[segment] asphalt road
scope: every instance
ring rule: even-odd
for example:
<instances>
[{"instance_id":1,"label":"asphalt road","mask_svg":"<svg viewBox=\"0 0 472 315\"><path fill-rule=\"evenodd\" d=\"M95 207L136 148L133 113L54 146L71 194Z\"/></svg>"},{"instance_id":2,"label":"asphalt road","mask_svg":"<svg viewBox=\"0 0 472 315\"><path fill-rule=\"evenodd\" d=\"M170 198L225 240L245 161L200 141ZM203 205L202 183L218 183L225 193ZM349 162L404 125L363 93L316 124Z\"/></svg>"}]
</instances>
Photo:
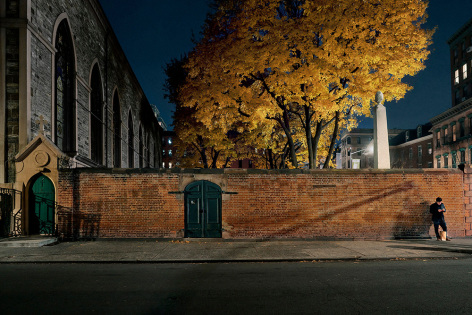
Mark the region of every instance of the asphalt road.
<instances>
[{"instance_id":1,"label":"asphalt road","mask_svg":"<svg viewBox=\"0 0 472 315\"><path fill-rule=\"evenodd\" d=\"M470 314L472 309L472 259L453 260L426 260L346 262L187 264L0 264L0 314L7 314L321 314Z\"/></svg>"}]
</instances>

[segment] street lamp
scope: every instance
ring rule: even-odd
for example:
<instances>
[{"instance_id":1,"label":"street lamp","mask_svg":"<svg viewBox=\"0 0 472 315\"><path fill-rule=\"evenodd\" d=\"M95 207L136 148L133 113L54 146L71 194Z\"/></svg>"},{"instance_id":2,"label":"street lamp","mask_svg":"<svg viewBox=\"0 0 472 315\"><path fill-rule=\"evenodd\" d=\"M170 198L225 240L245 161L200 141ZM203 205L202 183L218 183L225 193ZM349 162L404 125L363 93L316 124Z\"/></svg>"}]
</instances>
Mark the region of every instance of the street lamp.
<instances>
[{"instance_id":1,"label":"street lamp","mask_svg":"<svg viewBox=\"0 0 472 315\"><path fill-rule=\"evenodd\" d=\"M365 149L362 149L354 152L350 152L350 156L349 154L350 160L350 168L353 169L352 162L352 155L355 154L362 152L366 152L367 155L373 154L374 150L372 140Z\"/></svg>"}]
</instances>

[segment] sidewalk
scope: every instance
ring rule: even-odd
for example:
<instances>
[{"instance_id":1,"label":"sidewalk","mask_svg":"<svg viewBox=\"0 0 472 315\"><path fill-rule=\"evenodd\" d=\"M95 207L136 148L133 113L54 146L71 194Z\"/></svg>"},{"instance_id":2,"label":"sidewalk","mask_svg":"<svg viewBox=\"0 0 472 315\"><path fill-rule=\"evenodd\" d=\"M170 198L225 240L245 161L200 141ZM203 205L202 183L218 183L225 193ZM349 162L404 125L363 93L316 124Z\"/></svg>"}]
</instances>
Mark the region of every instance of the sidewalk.
<instances>
[{"instance_id":1,"label":"sidewalk","mask_svg":"<svg viewBox=\"0 0 472 315\"><path fill-rule=\"evenodd\" d=\"M303 240L240 240L202 239L168 240L164 239L129 240L130 239L66 242L40 247L14 247L0 246L0 263L55 263L60 262L73 263L197 263L220 262L262 262L336 260L364 260L407 259L472 258L472 237L462 239L455 239L450 242L441 242L434 240L399 240L377 241L325 241Z\"/></svg>"}]
</instances>

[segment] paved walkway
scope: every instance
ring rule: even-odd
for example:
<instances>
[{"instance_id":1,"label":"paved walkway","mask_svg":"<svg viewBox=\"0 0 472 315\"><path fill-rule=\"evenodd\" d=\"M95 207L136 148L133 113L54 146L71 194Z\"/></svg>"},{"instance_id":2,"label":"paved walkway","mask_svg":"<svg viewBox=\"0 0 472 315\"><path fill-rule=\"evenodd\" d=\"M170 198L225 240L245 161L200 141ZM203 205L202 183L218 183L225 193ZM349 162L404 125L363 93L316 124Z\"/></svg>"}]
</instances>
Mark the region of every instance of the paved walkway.
<instances>
[{"instance_id":1,"label":"paved walkway","mask_svg":"<svg viewBox=\"0 0 472 315\"><path fill-rule=\"evenodd\" d=\"M200 239L166 240L162 239L128 240L130 239L65 242L39 247L13 247L5 246L13 240L0 240L0 263L27 263L34 262L41 263L72 262L81 263L85 262L96 263L116 262L121 263L163 263L236 262L293 261L334 260L420 259L457 258L472 258L472 237L462 239L455 239L450 242L441 242L434 240L399 240L377 241L325 241L303 240L272 240L268 241L254 240L210 240Z\"/></svg>"}]
</instances>

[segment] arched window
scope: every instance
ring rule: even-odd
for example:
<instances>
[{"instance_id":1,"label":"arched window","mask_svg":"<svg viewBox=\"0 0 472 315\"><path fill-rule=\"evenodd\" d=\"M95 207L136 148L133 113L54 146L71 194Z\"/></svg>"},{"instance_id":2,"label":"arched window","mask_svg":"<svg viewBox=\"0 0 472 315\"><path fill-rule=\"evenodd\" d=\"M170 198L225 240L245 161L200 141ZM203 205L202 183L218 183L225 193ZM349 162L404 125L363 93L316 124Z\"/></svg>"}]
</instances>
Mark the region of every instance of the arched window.
<instances>
[{"instance_id":1,"label":"arched window","mask_svg":"<svg viewBox=\"0 0 472 315\"><path fill-rule=\"evenodd\" d=\"M143 137L142 128L139 128L139 168L143 168L143 150L144 146Z\"/></svg>"},{"instance_id":2,"label":"arched window","mask_svg":"<svg viewBox=\"0 0 472 315\"><path fill-rule=\"evenodd\" d=\"M56 93L55 108L55 141L57 145L61 150L72 154L75 153L75 119L74 110L75 88L74 84L75 80L75 59L71 34L67 20L64 19L58 26L55 42L56 53L55 56L55 89Z\"/></svg>"},{"instance_id":3,"label":"arched window","mask_svg":"<svg viewBox=\"0 0 472 315\"><path fill-rule=\"evenodd\" d=\"M134 168L134 137L133 124L131 112L130 111L128 118L128 167L130 168Z\"/></svg>"},{"instance_id":4,"label":"arched window","mask_svg":"<svg viewBox=\"0 0 472 315\"><path fill-rule=\"evenodd\" d=\"M121 112L119 100L117 91L115 91L113 99L113 135L114 160L113 164L115 168L121 167Z\"/></svg>"},{"instance_id":5,"label":"arched window","mask_svg":"<svg viewBox=\"0 0 472 315\"><path fill-rule=\"evenodd\" d=\"M91 148L91 158L95 163L99 164L103 164L103 92L100 74L97 63L92 69L91 84L91 117L90 122L91 138L90 142Z\"/></svg>"}]
</instances>

